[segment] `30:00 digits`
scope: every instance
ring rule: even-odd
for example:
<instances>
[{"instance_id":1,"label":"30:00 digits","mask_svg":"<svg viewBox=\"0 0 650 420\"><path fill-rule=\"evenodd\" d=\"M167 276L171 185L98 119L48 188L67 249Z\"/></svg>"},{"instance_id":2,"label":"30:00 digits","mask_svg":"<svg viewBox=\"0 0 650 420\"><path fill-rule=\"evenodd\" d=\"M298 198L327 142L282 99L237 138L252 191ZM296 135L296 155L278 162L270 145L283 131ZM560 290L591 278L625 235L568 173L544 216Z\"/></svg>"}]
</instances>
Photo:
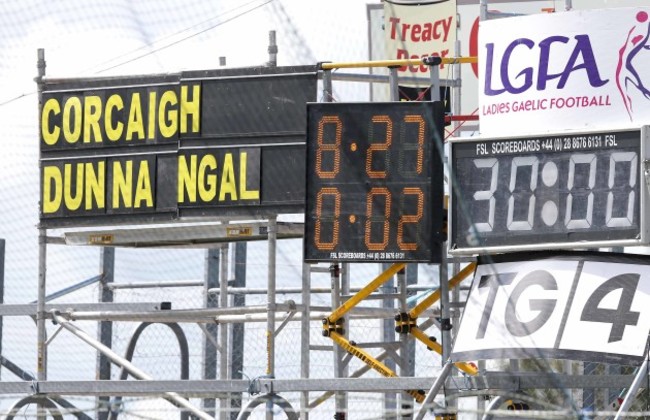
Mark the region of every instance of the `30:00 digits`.
<instances>
[{"instance_id":1,"label":"30:00 digits","mask_svg":"<svg viewBox=\"0 0 650 420\"><path fill-rule=\"evenodd\" d=\"M460 173L470 172L473 188L465 191L468 195L472 224L466 229L487 234L493 231L528 231L539 228L570 231L587 230L595 226L602 228L625 228L637 223L635 213L638 198L638 153L634 151L624 151L614 150L557 154L543 154L462 159L464 168Z\"/></svg>"},{"instance_id":2,"label":"30:00 digits","mask_svg":"<svg viewBox=\"0 0 650 420\"><path fill-rule=\"evenodd\" d=\"M324 115L318 120L315 156L315 173L322 182L320 188L316 193L315 211L314 246L321 251L332 251L338 247L343 223L350 228L362 229L366 249L370 251L383 251L390 247L389 241L394 241L400 251L416 251L420 245L420 223L423 216L426 199L420 180L424 172L426 122L422 116L405 114L396 122L388 115L372 115L367 127L368 139L343 139L344 128L342 119L336 115ZM365 192L364 214L351 212L350 208L359 208L359 203L352 202L362 198L346 191L352 181L349 174L341 173L341 161L344 153L354 157L350 159L362 165L365 171L361 174L369 187Z\"/></svg>"}]
</instances>

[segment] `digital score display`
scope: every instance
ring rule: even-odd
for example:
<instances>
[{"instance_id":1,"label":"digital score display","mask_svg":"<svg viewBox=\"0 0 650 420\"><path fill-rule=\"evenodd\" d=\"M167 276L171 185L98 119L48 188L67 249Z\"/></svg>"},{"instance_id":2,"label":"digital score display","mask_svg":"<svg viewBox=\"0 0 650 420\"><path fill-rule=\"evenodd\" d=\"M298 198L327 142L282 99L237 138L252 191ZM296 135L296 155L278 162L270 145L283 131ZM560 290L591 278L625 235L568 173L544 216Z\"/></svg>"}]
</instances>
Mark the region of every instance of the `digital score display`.
<instances>
[{"instance_id":1,"label":"digital score display","mask_svg":"<svg viewBox=\"0 0 650 420\"><path fill-rule=\"evenodd\" d=\"M648 158L645 143L648 137L647 127L637 129L574 133L516 138L496 138L475 140L455 139L451 141L452 192L450 214L449 253L462 255L537 249L588 248L641 245L647 243L647 229L644 217L648 196L643 165Z\"/></svg>"},{"instance_id":2,"label":"digital score display","mask_svg":"<svg viewBox=\"0 0 650 420\"><path fill-rule=\"evenodd\" d=\"M393 102L387 103L308 103L306 198L304 253L304 261L397 262L403 261L422 262L439 262L441 255L441 244L445 239L442 234L444 213L443 206L444 191L442 150L443 108L441 102Z\"/></svg>"}]
</instances>

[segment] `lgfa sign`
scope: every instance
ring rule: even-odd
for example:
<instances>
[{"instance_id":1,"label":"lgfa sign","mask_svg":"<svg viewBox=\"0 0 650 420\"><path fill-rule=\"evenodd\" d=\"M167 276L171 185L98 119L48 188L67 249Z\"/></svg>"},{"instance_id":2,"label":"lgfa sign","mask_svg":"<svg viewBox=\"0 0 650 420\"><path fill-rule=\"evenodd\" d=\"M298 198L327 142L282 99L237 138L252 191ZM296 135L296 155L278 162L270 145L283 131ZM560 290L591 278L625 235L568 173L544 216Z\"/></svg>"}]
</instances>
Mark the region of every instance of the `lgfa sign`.
<instances>
[{"instance_id":1,"label":"lgfa sign","mask_svg":"<svg viewBox=\"0 0 650 420\"><path fill-rule=\"evenodd\" d=\"M650 32L650 8L619 8L537 15L509 18L504 32L503 20L481 22L479 48L479 105L481 133L503 135L576 129L649 124L650 117L650 55L648 51Z\"/></svg>"}]
</instances>

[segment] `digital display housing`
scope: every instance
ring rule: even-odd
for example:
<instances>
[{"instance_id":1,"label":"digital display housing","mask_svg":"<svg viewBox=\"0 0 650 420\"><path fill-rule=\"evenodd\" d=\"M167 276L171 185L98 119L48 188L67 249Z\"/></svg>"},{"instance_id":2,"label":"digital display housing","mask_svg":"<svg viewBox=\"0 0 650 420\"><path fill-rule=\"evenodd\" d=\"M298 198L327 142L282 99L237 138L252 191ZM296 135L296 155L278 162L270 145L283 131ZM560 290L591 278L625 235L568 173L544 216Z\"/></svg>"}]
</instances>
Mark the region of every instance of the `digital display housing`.
<instances>
[{"instance_id":1,"label":"digital display housing","mask_svg":"<svg viewBox=\"0 0 650 420\"><path fill-rule=\"evenodd\" d=\"M647 243L647 230L644 217L648 195L644 172L647 153L645 143L648 137L647 127L633 129L605 130L504 138L452 139L450 155L452 183L449 216L449 253L455 255L540 249L587 248L640 245Z\"/></svg>"},{"instance_id":2,"label":"digital display housing","mask_svg":"<svg viewBox=\"0 0 650 420\"><path fill-rule=\"evenodd\" d=\"M308 103L307 172L304 253L305 261L397 262L402 261L434 262L440 260L444 214L443 207L442 132L444 124L442 103L438 102L391 102L387 103Z\"/></svg>"}]
</instances>

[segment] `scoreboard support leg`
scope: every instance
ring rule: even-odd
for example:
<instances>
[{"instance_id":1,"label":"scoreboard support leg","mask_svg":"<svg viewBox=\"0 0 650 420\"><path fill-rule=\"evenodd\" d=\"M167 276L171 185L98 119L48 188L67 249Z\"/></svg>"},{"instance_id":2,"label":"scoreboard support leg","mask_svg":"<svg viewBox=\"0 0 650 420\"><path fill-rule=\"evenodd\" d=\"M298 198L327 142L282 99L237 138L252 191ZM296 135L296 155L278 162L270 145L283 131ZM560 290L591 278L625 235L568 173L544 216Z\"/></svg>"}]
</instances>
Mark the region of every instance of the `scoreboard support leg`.
<instances>
[{"instance_id":1,"label":"scoreboard support leg","mask_svg":"<svg viewBox=\"0 0 650 420\"><path fill-rule=\"evenodd\" d=\"M621 404L614 419L615 420L620 420L625 416L625 412L628 410L636 396L638 390L649 375L649 370L648 372L650 354L646 353L646 357L643 363L639 368L636 375Z\"/></svg>"}]
</instances>

